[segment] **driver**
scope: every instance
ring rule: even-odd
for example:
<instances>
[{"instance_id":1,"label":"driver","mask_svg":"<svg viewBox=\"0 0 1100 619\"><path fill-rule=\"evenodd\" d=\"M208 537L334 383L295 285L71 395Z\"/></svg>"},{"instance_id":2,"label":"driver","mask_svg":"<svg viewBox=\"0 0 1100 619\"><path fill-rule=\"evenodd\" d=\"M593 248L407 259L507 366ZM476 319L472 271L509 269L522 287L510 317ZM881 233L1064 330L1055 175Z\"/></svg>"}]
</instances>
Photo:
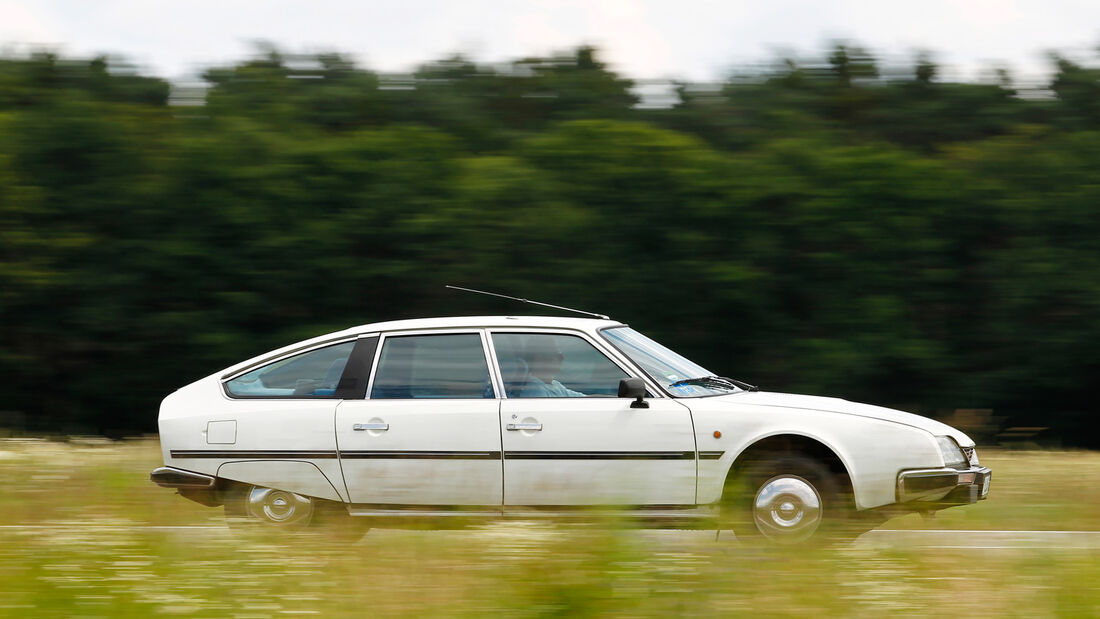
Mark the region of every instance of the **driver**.
<instances>
[{"instance_id":1,"label":"driver","mask_svg":"<svg viewBox=\"0 0 1100 619\"><path fill-rule=\"evenodd\" d=\"M524 358L528 366L528 379L521 393L520 397L530 398L535 397L586 397L584 393L572 390L566 387L555 378L561 368L564 356L558 347L553 336L529 336L525 342L524 349Z\"/></svg>"}]
</instances>

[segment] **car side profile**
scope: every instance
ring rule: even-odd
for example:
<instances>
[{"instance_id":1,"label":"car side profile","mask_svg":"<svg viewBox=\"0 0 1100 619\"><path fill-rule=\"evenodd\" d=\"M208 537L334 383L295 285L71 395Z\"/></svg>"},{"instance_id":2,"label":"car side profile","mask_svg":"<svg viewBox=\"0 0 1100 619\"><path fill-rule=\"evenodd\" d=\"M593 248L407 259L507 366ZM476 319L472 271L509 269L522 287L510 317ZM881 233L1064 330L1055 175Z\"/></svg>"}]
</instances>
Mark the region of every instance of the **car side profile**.
<instances>
[{"instance_id":1,"label":"car side profile","mask_svg":"<svg viewBox=\"0 0 1100 619\"><path fill-rule=\"evenodd\" d=\"M336 520L369 527L454 526L494 519L595 519L608 515L646 527L734 529L739 538L788 543L865 530L897 513L934 511L986 498L992 472L979 464L973 440L950 426L909 413L832 398L763 392L739 381L718 376L619 322L601 319L518 316L488 316L406 320L363 325L296 343L235 365L181 388L163 400L158 418L164 463L150 479L206 506L223 506L231 524L264 524L298 529Z\"/></svg>"}]
</instances>

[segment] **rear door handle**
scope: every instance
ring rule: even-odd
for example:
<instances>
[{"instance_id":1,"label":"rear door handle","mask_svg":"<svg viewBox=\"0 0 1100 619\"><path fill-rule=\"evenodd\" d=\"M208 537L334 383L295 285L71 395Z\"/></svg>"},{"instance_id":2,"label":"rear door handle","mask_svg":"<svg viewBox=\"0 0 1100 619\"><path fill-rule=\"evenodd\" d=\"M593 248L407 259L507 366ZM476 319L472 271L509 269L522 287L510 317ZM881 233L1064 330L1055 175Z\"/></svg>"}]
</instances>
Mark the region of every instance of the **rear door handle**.
<instances>
[{"instance_id":1,"label":"rear door handle","mask_svg":"<svg viewBox=\"0 0 1100 619\"><path fill-rule=\"evenodd\" d=\"M519 431L523 430L528 431L541 431L543 428L543 424L539 423L508 423L506 426L506 430L511 431Z\"/></svg>"},{"instance_id":2,"label":"rear door handle","mask_svg":"<svg viewBox=\"0 0 1100 619\"><path fill-rule=\"evenodd\" d=\"M382 431L386 431L390 428L388 423L356 423L352 425L354 431L374 430Z\"/></svg>"}]
</instances>

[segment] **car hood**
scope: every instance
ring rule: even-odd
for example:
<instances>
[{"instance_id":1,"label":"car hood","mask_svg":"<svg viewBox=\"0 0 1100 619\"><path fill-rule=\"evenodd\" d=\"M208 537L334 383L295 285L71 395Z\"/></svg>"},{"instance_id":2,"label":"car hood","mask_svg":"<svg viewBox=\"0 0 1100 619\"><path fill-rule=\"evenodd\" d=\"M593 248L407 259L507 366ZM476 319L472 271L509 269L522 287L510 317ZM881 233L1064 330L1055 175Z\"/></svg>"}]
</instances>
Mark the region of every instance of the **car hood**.
<instances>
[{"instance_id":1,"label":"car hood","mask_svg":"<svg viewBox=\"0 0 1100 619\"><path fill-rule=\"evenodd\" d=\"M731 402L760 406L770 406L797 409L805 409L857 416L902 424L925 430L935 435L951 436L962 446L970 446L975 443L964 433L939 421L918 415L883 407L853 402L838 398L756 391L758 392L742 392L720 397Z\"/></svg>"}]
</instances>

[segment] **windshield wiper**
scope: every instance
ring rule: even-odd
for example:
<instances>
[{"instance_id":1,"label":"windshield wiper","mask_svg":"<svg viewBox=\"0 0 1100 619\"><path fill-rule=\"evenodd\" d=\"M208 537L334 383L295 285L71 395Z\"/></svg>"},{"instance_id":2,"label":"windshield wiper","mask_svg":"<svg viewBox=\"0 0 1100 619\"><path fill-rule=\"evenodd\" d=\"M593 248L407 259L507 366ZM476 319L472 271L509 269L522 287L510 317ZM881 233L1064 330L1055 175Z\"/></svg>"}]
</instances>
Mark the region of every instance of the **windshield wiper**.
<instances>
[{"instance_id":1,"label":"windshield wiper","mask_svg":"<svg viewBox=\"0 0 1100 619\"><path fill-rule=\"evenodd\" d=\"M739 388L746 391L759 391L759 387L731 378L713 375L707 376L684 379L672 383L667 386L672 387L676 387L686 385L698 385L705 386L709 385L732 386Z\"/></svg>"}]
</instances>

